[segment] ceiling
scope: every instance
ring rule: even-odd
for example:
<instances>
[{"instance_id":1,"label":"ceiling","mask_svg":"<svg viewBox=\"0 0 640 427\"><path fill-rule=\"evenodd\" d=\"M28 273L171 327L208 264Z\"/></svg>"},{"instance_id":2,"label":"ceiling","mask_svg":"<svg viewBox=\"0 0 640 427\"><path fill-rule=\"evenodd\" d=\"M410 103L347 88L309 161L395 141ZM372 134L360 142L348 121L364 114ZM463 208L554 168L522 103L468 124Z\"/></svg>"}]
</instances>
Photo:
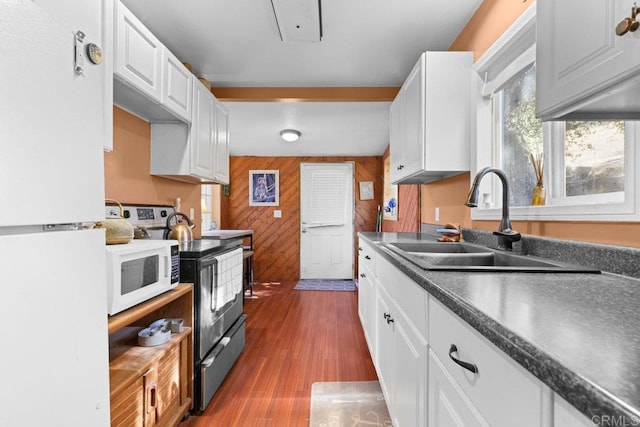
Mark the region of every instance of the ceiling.
<instances>
[{"instance_id":1,"label":"ceiling","mask_svg":"<svg viewBox=\"0 0 640 427\"><path fill-rule=\"evenodd\" d=\"M191 64L196 75L208 79L215 87L346 87L401 86L423 50L447 50L479 5L482 0L325 0L321 2L322 41L313 43L288 43L282 41L271 0L123 0L124 4L180 59ZM381 155L389 142L388 113L389 101L374 102L232 102L225 98L225 105L230 111L230 155L280 156ZM285 128L295 128L303 134L296 143L286 143L279 138L279 131ZM313 0L289 0L289 3L313 4Z\"/></svg>"}]
</instances>

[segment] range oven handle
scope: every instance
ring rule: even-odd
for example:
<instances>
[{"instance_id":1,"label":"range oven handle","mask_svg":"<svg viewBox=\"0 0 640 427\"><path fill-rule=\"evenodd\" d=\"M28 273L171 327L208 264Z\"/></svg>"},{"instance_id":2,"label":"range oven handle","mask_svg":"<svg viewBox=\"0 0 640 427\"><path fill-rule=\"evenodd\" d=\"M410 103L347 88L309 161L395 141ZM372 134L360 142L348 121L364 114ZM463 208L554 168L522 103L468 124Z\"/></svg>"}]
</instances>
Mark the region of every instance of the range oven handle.
<instances>
[{"instance_id":1,"label":"range oven handle","mask_svg":"<svg viewBox=\"0 0 640 427\"><path fill-rule=\"evenodd\" d=\"M203 372L212 365L215 359L231 340L231 337L225 336L227 337L222 338L219 343L215 346L213 351L212 351L211 355L201 362L201 369Z\"/></svg>"}]
</instances>

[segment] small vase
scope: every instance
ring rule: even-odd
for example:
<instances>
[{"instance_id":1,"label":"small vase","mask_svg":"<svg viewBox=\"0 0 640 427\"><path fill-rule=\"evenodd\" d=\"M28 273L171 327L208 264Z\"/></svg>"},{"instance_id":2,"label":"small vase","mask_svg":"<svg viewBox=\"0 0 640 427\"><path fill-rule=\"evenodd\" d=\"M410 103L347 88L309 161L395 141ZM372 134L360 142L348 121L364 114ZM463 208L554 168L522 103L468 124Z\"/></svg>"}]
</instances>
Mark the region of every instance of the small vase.
<instances>
[{"instance_id":1,"label":"small vase","mask_svg":"<svg viewBox=\"0 0 640 427\"><path fill-rule=\"evenodd\" d=\"M546 189L540 184L539 184L533 189L532 200L532 205L535 206L541 206L545 205L546 193Z\"/></svg>"}]
</instances>

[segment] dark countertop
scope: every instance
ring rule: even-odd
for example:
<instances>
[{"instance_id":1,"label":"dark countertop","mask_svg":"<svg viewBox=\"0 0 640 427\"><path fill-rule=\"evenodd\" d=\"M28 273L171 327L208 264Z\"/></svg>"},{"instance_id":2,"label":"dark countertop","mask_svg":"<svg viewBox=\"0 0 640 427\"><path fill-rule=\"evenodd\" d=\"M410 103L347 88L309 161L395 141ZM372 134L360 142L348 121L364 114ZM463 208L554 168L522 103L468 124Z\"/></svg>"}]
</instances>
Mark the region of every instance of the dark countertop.
<instances>
[{"instance_id":1,"label":"dark countertop","mask_svg":"<svg viewBox=\"0 0 640 427\"><path fill-rule=\"evenodd\" d=\"M238 238L239 239L227 239L223 240L211 239L201 239L180 243L180 255L181 259L190 258L198 258L229 249L242 245L242 239Z\"/></svg>"},{"instance_id":2,"label":"dark countertop","mask_svg":"<svg viewBox=\"0 0 640 427\"><path fill-rule=\"evenodd\" d=\"M243 237L248 237L253 235L253 230L207 230L202 232L202 239L218 239L223 240L236 238Z\"/></svg>"},{"instance_id":3,"label":"dark countertop","mask_svg":"<svg viewBox=\"0 0 640 427\"><path fill-rule=\"evenodd\" d=\"M628 420L640 420L640 289L640 280L615 274L450 272L424 270L380 245L374 245L379 253L488 339L589 418L597 415L626 416ZM386 233L364 232L359 235L372 242L407 242L434 241L434 236L420 233Z\"/></svg>"}]
</instances>

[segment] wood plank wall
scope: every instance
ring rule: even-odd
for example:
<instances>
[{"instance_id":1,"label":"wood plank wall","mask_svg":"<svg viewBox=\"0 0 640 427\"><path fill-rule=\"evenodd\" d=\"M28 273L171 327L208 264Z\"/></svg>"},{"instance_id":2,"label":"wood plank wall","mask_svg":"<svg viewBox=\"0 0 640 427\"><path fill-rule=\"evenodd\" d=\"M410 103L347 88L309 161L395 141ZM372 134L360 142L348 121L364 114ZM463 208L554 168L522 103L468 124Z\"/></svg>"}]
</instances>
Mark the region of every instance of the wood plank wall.
<instances>
[{"instance_id":1,"label":"wood plank wall","mask_svg":"<svg viewBox=\"0 0 640 427\"><path fill-rule=\"evenodd\" d=\"M398 217L397 221L387 220L383 220L382 229L383 232L418 232L420 227L420 193L418 184L412 184L410 185L400 185L398 189Z\"/></svg>"},{"instance_id":2,"label":"wood plank wall","mask_svg":"<svg viewBox=\"0 0 640 427\"><path fill-rule=\"evenodd\" d=\"M382 201L383 165L382 156L370 157L230 157L230 196L221 195L221 223L223 229L254 229L254 279L259 282L298 280L300 276L299 248L300 244L300 164L304 162L354 162L355 207L354 232L375 230L377 207ZM249 206L248 182L250 170L279 170L280 207L261 207ZM358 183L362 181L374 181L374 200L360 201ZM282 218L273 218L274 210L282 210ZM357 234L354 238L354 245L357 245ZM357 264L354 268L354 277L357 270ZM358 263L356 255L354 262Z\"/></svg>"},{"instance_id":3,"label":"wood plank wall","mask_svg":"<svg viewBox=\"0 0 640 427\"><path fill-rule=\"evenodd\" d=\"M398 216L396 221L390 220L383 220L382 227L382 232L419 232L420 228L420 185L416 184L410 185L398 185ZM383 156L383 166L385 161L390 155L390 150L388 147Z\"/></svg>"}]
</instances>

